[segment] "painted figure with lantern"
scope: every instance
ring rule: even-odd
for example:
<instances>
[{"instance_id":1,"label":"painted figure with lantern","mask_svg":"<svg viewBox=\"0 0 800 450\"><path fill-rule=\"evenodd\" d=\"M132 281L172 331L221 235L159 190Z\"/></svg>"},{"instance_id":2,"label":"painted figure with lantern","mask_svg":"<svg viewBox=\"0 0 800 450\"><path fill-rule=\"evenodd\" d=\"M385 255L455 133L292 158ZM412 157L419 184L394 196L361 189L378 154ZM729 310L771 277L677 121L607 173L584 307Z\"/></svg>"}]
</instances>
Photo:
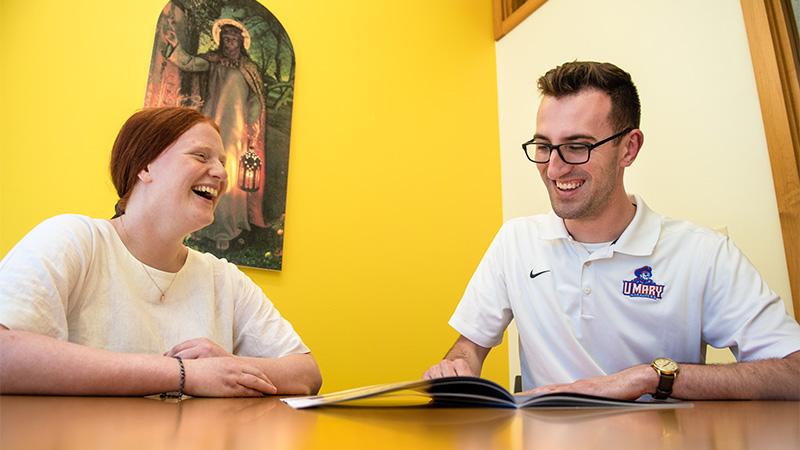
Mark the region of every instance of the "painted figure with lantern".
<instances>
[{"instance_id":1,"label":"painted figure with lantern","mask_svg":"<svg viewBox=\"0 0 800 450\"><path fill-rule=\"evenodd\" d=\"M263 182L266 111L262 79L257 66L246 51L250 46L250 35L243 24L233 19L223 18L213 22L212 34L217 49L194 56L185 51L173 30L168 30L163 35L169 49L168 60L182 71L196 73L197 78L193 85L199 95L200 110L214 120L220 127L223 143L229 164L227 170L229 179L239 181L230 184L216 211L214 222L209 226L193 234L196 238L205 237L215 242L217 249L225 250L243 230L250 230L251 224L261 227L265 226L262 208L264 189Z\"/></svg>"}]
</instances>

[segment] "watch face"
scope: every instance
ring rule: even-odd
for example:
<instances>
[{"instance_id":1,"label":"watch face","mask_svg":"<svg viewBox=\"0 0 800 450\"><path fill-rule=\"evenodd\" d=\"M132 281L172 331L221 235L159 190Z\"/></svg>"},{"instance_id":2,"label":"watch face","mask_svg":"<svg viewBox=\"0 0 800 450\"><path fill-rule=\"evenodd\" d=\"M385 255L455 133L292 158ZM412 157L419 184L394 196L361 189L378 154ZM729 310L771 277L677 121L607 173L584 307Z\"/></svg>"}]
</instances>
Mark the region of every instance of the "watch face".
<instances>
[{"instance_id":1,"label":"watch face","mask_svg":"<svg viewBox=\"0 0 800 450\"><path fill-rule=\"evenodd\" d=\"M653 365L657 367L658 369L667 373L672 373L678 371L678 366L676 362L670 359L666 358L658 358L654 360Z\"/></svg>"}]
</instances>

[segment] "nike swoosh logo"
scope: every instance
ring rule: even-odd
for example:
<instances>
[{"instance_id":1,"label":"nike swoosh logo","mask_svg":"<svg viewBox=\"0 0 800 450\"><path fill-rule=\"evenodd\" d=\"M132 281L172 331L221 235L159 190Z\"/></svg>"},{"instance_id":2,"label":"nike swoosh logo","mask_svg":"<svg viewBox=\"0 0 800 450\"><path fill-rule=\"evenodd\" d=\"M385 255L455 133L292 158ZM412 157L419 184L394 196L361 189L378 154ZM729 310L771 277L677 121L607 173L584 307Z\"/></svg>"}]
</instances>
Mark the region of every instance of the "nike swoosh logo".
<instances>
[{"instance_id":1,"label":"nike swoosh logo","mask_svg":"<svg viewBox=\"0 0 800 450\"><path fill-rule=\"evenodd\" d=\"M550 270L546 270L536 273L532 272L534 271L532 269L530 273L530 278L532 279L538 277L538 276L548 272L550 272Z\"/></svg>"}]
</instances>

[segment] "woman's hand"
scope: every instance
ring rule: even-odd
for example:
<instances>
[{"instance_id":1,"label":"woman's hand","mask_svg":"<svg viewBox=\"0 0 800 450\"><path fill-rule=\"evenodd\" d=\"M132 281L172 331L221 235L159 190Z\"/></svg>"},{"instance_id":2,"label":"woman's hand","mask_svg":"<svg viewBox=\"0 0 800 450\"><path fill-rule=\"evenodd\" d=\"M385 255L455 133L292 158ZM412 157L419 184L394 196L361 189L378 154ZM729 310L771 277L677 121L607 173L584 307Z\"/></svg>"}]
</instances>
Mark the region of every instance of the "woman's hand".
<instances>
[{"instance_id":1,"label":"woman's hand","mask_svg":"<svg viewBox=\"0 0 800 450\"><path fill-rule=\"evenodd\" d=\"M215 357L231 357L233 355L211 340L206 338L194 338L178 344L168 351L164 353L164 356L175 357L179 357L183 359L193 359Z\"/></svg>"},{"instance_id":2,"label":"woman's hand","mask_svg":"<svg viewBox=\"0 0 800 450\"><path fill-rule=\"evenodd\" d=\"M188 395L200 397L258 397L277 393L277 389L269 378L258 368L235 357L212 357L208 358L192 359L184 361L185 369L185 381L184 392Z\"/></svg>"}]
</instances>

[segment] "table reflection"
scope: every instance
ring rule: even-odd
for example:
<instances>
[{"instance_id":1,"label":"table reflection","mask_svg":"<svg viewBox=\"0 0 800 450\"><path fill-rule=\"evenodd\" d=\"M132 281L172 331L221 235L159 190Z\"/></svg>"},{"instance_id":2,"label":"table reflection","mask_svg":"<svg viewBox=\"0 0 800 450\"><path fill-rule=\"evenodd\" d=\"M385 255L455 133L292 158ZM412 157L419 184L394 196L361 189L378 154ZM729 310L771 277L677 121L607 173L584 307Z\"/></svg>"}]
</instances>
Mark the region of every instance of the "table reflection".
<instances>
[{"instance_id":1,"label":"table reflection","mask_svg":"<svg viewBox=\"0 0 800 450\"><path fill-rule=\"evenodd\" d=\"M0 398L0 447L9 449L58 448L103 448L194 449L303 448L317 420L314 414L294 411L284 405L276 398L231 399L187 399L180 402L146 398L59 397L4 396Z\"/></svg>"},{"instance_id":2,"label":"table reflection","mask_svg":"<svg viewBox=\"0 0 800 450\"><path fill-rule=\"evenodd\" d=\"M726 450L765 449L787 449L797 450L800 446L800 402L695 402L692 408L657 410L563 410L559 411L533 410L522 411L522 437L523 447L549 449L577 447L588 449L638 449L655 447L661 449L722 449Z\"/></svg>"},{"instance_id":3,"label":"table reflection","mask_svg":"<svg viewBox=\"0 0 800 450\"><path fill-rule=\"evenodd\" d=\"M415 449L424 444L424 448L449 448L461 450L512 449L511 425L518 412L511 409L464 408L429 408L421 407L387 408L332 407L316 410L319 418L316 432L318 440L315 444L315 448L325 448L325 443L336 442L336 448L370 448L370 443L375 447Z\"/></svg>"},{"instance_id":4,"label":"table reflection","mask_svg":"<svg viewBox=\"0 0 800 450\"><path fill-rule=\"evenodd\" d=\"M0 446L3 450L72 449L112 448L117 449L324 449L353 448L482 450L487 449L677 449L681 448L734 450L759 449L800 449L800 402L695 402L692 408L657 410L586 409L559 410L547 409L518 410L482 408L371 407L334 407L295 411L275 397L248 399L190 399L179 402L142 398L0 396Z\"/></svg>"}]
</instances>

